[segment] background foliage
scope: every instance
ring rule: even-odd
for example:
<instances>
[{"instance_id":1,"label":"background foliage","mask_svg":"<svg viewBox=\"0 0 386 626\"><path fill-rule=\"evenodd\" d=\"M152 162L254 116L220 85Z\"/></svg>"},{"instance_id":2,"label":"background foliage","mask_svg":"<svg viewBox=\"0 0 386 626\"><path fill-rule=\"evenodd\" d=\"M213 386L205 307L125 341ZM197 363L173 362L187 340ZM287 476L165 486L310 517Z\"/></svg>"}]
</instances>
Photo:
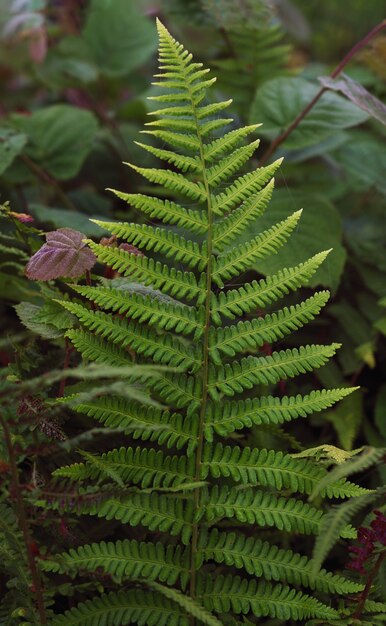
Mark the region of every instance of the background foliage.
<instances>
[{"instance_id":1,"label":"background foliage","mask_svg":"<svg viewBox=\"0 0 386 626\"><path fill-rule=\"evenodd\" d=\"M135 193L143 190L143 181L122 162L154 163L151 156L138 155L136 145L150 106L145 97L157 90L148 86L155 69L156 35L153 16L158 15L195 55L215 70L219 98L233 97L232 114L238 124L262 122L259 134L263 139L259 155L288 127L320 89L319 77L328 76L349 49L385 16L383 0L351 0L350 9L335 0L304 2L300 0L87 0L2 0L0 7L0 199L2 203L0 247L0 311L4 335L0 348L2 365L12 360L15 376L33 377L65 360L62 330L72 323L65 311L61 320L46 299L66 291L65 284L42 286L27 280L23 272L28 256L43 244L41 232L67 226L99 239L101 230L88 218L137 220L105 187L114 187ZM269 158L285 156L269 211L262 221L265 228L303 207L302 221L290 243L277 256L255 265L256 276L295 264L325 248L334 249L310 285L330 288L334 296L315 324L298 333L299 343L340 341L344 344L333 364L318 370L319 382L328 386L361 385L361 392L350 396L334 409L313 417L300 439L315 447L322 441L350 451L364 444L386 446L386 375L385 350L386 320L386 242L385 127L381 117L359 107L338 91L327 91L308 115ZM21 450L28 449L21 461L25 481L33 485L37 474L49 476L49 469L65 459L51 450L52 439L61 441L61 428L72 441L90 425L81 417L63 411L56 424L44 417L14 432ZM379 34L345 68L344 73L381 100L385 98L386 34ZM76 522L47 516L38 532L49 533L56 527L56 550L65 548ZM384 483L385 472L381 464L365 477L367 487ZM273 435L252 432L250 436L254 445L270 445ZM48 444L45 458L30 452L30 448ZM88 530L77 522L77 542ZM296 442L298 434L294 425L291 435ZM5 464L6 454L0 448L1 459Z\"/></svg>"}]
</instances>

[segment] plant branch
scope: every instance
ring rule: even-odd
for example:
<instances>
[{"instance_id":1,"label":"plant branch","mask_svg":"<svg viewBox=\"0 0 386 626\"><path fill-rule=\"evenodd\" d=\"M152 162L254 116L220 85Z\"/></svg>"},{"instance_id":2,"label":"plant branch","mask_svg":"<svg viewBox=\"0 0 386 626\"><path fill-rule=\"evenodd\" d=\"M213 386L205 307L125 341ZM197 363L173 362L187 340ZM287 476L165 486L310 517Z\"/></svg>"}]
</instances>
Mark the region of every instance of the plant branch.
<instances>
[{"instance_id":1,"label":"plant branch","mask_svg":"<svg viewBox=\"0 0 386 626\"><path fill-rule=\"evenodd\" d=\"M12 491L15 499L16 509L18 524L23 536L27 554L27 558L35 594L36 603L39 615L40 621L43 626L47 624L42 586L40 577L32 550L32 546L30 533L20 485L19 476L15 453L12 442L10 431L6 420L0 414L0 423L2 427L4 435L4 439L8 454L11 474Z\"/></svg>"},{"instance_id":2,"label":"plant branch","mask_svg":"<svg viewBox=\"0 0 386 626\"><path fill-rule=\"evenodd\" d=\"M367 599L370 592L375 579L386 556L386 552L384 551L379 554L373 568L369 574L365 587L365 588L361 594L357 608L353 615L353 619L360 619Z\"/></svg>"},{"instance_id":3,"label":"plant branch","mask_svg":"<svg viewBox=\"0 0 386 626\"><path fill-rule=\"evenodd\" d=\"M322 86L315 96L303 110L298 115L293 122L289 125L287 129L273 141L260 160L259 165L263 165L267 160L297 127L315 105L328 88ZM368 44L369 41L382 30L386 27L386 19L372 29L365 37L355 44L333 71L330 75L331 78L336 78L355 55L359 51Z\"/></svg>"}]
</instances>

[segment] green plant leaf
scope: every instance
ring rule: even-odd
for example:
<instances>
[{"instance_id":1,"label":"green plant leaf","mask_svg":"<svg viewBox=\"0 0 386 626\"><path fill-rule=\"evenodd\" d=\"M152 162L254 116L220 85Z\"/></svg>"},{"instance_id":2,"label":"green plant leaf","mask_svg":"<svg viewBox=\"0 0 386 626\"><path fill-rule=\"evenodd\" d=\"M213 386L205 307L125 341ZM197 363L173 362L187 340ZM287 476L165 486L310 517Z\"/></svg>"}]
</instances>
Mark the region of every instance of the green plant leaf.
<instances>
[{"instance_id":1,"label":"green plant leaf","mask_svg":"<svg viewBox=\"0 0 386 626\"><path fill-rule=\"evenodd\" d=\"M98 226L91 221L88 216L80 212L46 206L34 203L30 203L29 207L31 214L40 222L46 225L53 226L55 229L65 227L69 227L79 231L90 237L100 237L103 233L100 226ZM92 215L93 218L100 219L102 216Z\"/></svg>"},{"instance_id":2,"label":"green plant leaf","mask_svg":"<svg viewBox=\"0 0 386 626\"><path fill-rule=\"evenodd\" d=\"M386 106L377 98L370 93L360 84L344 74L341 74L337 79L333 79L330 77L322 77L319 79L322 85L333 91L338 91L344 94L346 97L360 108L368 113L383 124L386 125Z\"/></svg>"},{"instance_id":3,"label":"green plant leaf","mask_svg":"<svg viewBox=\"0 0 386 626\"><path fill-rule=\"evenodd\" d=\"M89 111L65 104L57 104L40 109L27 116L25 115L15 114L11 116L11 121L14 127L28 136L28 142L26 146L26 154L35 162L46 170L51 175L61 180L66 180L77 175L92 147L92 143L98 128L98 124L94 115Z\"/></svg>"},{"instance_id":4,"label":"green plant leaf","mask_svg":"<svg viewBox=\"0 0 386 626\"><path fill-rule=\"evenodd\" d=\"M4 173L12 163L17 156L21 153L27 140L27 136L23 133L16 133L8 128L0 128L0 175Z\"/></svg>"},{"instance_id":5,"label":"green plant leaf","mask_svg":"<svg viewBox=\"0 0 386 626\"><path fill-rule=\"evenodd\" d=\"M280 77L267 82L259 89L251 108L250 116L251 122L259 122L263 123L261 134L272 140L286 130L302 111L312 100L319 90L319 86L301 77ZM369 115L353 104L337 94L326 92L285 141L284 148L289 149L298 149L317 144L342 129L351 127L363 123Z\"/></svg>"},{"instance_id":6,"label":"green plant leaf","mask_svg":"<svg viewBox=\"0 0 386 626\"><path fill-rule=\"evenodd\" d=\"M136 3L125 0L116 0L107 4L105 0L91 0L88 17L82 36L88 45L91 55L101 72L107 76L116 77L124 76L143 64L149 58L156 48L155 26L135 7Z\"/></svg>"}]
</instances>

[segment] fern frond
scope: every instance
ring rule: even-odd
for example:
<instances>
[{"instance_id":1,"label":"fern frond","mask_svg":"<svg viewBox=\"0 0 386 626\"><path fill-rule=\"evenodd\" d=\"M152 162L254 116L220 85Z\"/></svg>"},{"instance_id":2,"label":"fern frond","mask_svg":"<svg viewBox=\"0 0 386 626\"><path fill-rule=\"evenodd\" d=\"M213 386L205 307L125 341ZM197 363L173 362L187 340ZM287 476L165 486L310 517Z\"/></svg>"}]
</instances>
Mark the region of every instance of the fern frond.
<instances>
[{"instance_id":1,"label":"fern frond","mask_svg":"<svg viewBox=\"0 0 386 626\"><path fill-rule=\"evenodd\" d=\"M194 364L195 360L188 356L189 352L188 346L181 342L175 336L167 334L157 334L150 330L134 323L117 318L99 311L92 311L79 304L66 301L60 301L63 307L71 312L91 331L125 348L130 348L141 354L152 359L156 362L177 367L181 365Z\"/></svg>"},{"instance_id":2,"label":"fern frond","mask_svg":"<svg viewBox=\"0 0 386 626\"><path fill-rule=\"evenodd\" d=\"M332 406L358 388L341 388L343 389L315 390L304 396L299 395L281 397L263 396L259 398L248 398L244 400L222 402L220 406L214 403L208 403L208 416L205 435L208 441L213 441L213 431L222 436L226 437L235 431L248 427L270 424L277 425L301 417L305 418L315 412L319 412Z\"/></svg>"},{"instance_id":3,"label":"fern frond","mask_svg":"<svg viewBox=\"0 0 386 626\"><path fill-rule=\"evenodd\" d=\"M308 372L325 364L330 357L334 355L340 344L332 344L327 346L319 345L302 346L298 348L283 350L266 357L245 357L240 361L211 369L210 382L210 390L214 396L216 388L228 395L233 395L241 392L245 389L250 389L257 384L262 384L266 385L291 378L299 374Z\"/></svg>"},{"instance_id":4,"label":"fern frond","mask_svg":"<svg viewBox=\"0 0 386 626\"><path fill-rule=\"evenodd\" d=\"M244 614L250 611L257 617L268 616L288 620L300 620L312 617L320 617L326 619L339 618L338 612L314 598L288 586L275 585L262 581L258 583L254 580L243 579L238 576L220 576L214 577L210 576L200 577L198 589L205 605L211 610L224 613L232 611L237 614Z\"/></svg>"},{"instance_id":5,"label":"fern frond","mask_svg":"<svg viewBox=\"0 0 386 626\"><path fill-rule=\"evenodd\" d=\"M274 184L274 179L271 179L267 185L259 192L254 194L252 198L244 202L239 208L232 211L230 215L214 225L214 230L213 243L216 248L221 250L235 239L239 234L245 230L249 222L253 221L263 213L272 195Z\"/></svg>"},{"instance_id":6,"label":"fern frond","mask_svg":"<svg viewBox=\"0 0 386 626\"><path fill-rule=\"evenodd\" d=\"M156 492L150 493L143 492L137 493L129 493L121 497L111 497L100 502L86 502L78 504L78 513L91 515L110 520L114 519L134 527L141 525L152 531L160 531L168 533L174 536L180 536L184 545L188 545L192 529L192 512L193 502L176 496L160 495Z\"/></svg>"},{"instance_id":7,"label":"fern frond","mask_svg":"<svg viewBox=\"0 0 386 626\"><path fill-rule=\"evenodd\" d=\"M238 316L249 313L257 308L263 308L292 291L307 284L309 280L330 252L330 250L319 253L305 262L288 269L281 270L277 273L259 281L253 281L237 289L219 293L217 297L212 296L212 315L214 322L221 325L221 315L233 319Z\"/></svg>"},{"instance_id":8,"label":"fern frond","mask_svg":"<svg viewBox=\"0 0 386 626\"><path fill-rule=\"evenodd\" d=\"M255 140L249 144L236 149L232 154L223 158L217 163L207 170L207 175L209 186L215 187L231 176L245 164L251 157L254 152L257 148L261 140Z\"/></svg>"},{"instance_id":9,"label":"fern frond","mask_svg":"<svg viewBox=\"0 0 386 626\"><path fill-rule=\"evenodd\" d=\"M134 588L129 590L114 592L90 599L67 611L62 615L57 615L52 619L51 626L115 626L119 624L125 624L133 623L139 626L180 626L189 626L189 621L179 606L156 592L146 591Z\"/></svg>"},{"instance_id":10,"label":"fern frond","mask_svg":"<svg viewBox=\"0 0 386 626\"><path fill-rule=\"evenodd\" d=\"M120 198L132 206L140 210L151 218L155 218L169 224L174 224L178 226L186 228L193 233L206 233L208 226L208 222L206 214L202 211L185 208L178 204L167 199L163 199L147 196L140 194L131 194L118 191L114 189L108 189Z\"/></svg>"},{"instance_id":11,"label":"fern frond","mask_svg":"<svg viewBox=\"0 0 386 626\"><path fill-rule=\"evenodd\" d=\"M195 183L189 180L184 176L171 170L150 168L142 168L126 162L125 164L144 177L150 182L164 186L165 188L183 195L197 202L204 202L206 199L206 193L201 184Z\"/></svg>"},{"instance_id":12,"label":"fern frond","mask_svg":"<svg viewBox=\"0 0 386 626\"><path fill-rule=\"evenodd\" d=\"M268 581L272 580L293 585L299 585L330 594L336 593L341 594L357 593L363 590L363 585L322 569L314 578L312 574L312 562L304 555L272 545L265 541L233 532L227 533L213 529L207 534L202 534L200 555L203 560L211 560L241 569L245 569L248 574L259 578L263 577Z\"/></svg>"},{"instance_id":13,"label":"fern frond","mask_svg":"<svg viewBox=\"0 0 386 626\"><path fill-rule=\"evenodd\" d=\"M119 367L127 366L131 361L130 355L116 346L104 341L101 337L97 337L90 333L80 330L70 329L72 330L67 331L66 335L74 346L82 355L85 359L99 363L103 363Z\"/></svg>"},{"instance_id":14,"label":"fern frond","mask_svg":"<svg viewBox=\"0 0 386 626\"><path fill-rule=\"evenodd\" d=\"M284 490L305 494L311 494L318 484L326 475L326 470L314 463L300 459L294 459L291 455L278 451L245 447L241 448L237 446L224 446L219 442L215 447L208 445L204 447L203 456L201 479L206 479L209 474L214 478L225 477L231 477L234 481L252 485L259 485L277 490ZM332 498L361 495L369 491L344 480L336 480L321 491L322 495Z\"/></svg>"},{"instance_id":15,"label":"fern frond","mask_svg":"<svg viewBox=\"0 0 386 626\"><path fill-rule=\"evenodd\" d=\"M249 198L254 193L260 191L265 184L271 179L280 162L280 160L267 166L259 168L253 172L244 175L235 180L225 191L214 195L213 211L215 214L222 215L240 204Z\"/></svg>"},{"instance_id":16,"label":"fern frond","mask_svg":"<svg viewBox=\"0 0 386 626\"><path fill-rule=\"evenodd\" d=\"M155 407L145 407L118 397L101 397L89 402L82 402L74 405L74 410L87 415L104 424L109 428L121 428L127 430L134 439L157 441L162 445L179 449L187 444L194 445L194 429L182 415L161 410Z\"/></svg>"},{"instance_id":17,"label":"fern frond","mask_svg":"<svg viewBox=\"0 0 386 626\"><path fill-rule=\"evenodd\" d=\"M300 304L284 308L275 313L269 314L262 318L258 318L251 321L240 322L235 325L212 329L210 345L211 360L221 365L221 358L218 352L222 352L228 356L233 356L239 352L253 350L261 346L266 342L271 344L282 338L287 334L297 330L316 317L329 298L329 292L325 291L316 294Z\"/></svg>"},{"instance_id":18,"label":"fern frond","mask_svg":"<svg viewBox=\"0 0 386 626\"><path fill-rule=\"evenodd\" d=\"M160 141L178 149L183 149L195 154L197 154L200 147L199 141L196 135L176 132L159 130L143 130L142 133L151 135L159 139ZM188 121L183 120L182 123L183 128L187 128ZM169 120L164 120L167 127L171 127L171 121ZM160 121L158 121L153 124L147 124L147 126L154 125L161 126ZM178 181L174 180L174 184ZM193 128L194 124L192 124Z\"/></svg>"},{"instance_id":19,"label":"fern frond","mask_svg":"<svg viewBox=\"0 0 386 626\"><path fill-rule=\"evenodd\" d=\"M201 250L199 245L195 242L186 239L174 233L161 228L157 228L144 224L131 224L115 222L105 222L98 220L92 220L102 228L142 249L149 250L153 250L162 254L168 258L173 257L176 261L180 261L192 268L197 268L201 271L205 269L207 261L207 254L205 254L205 247Z\"/></svg>"},{"instance_id":20,"label":"fern frond","mask_svg":"<svg viewBox=\"0 0 386 626\"><path fill-rule=\"evenodd\" d=\"M203 322L198 318L196 309L175 301L157 298L157 292L149 290L148 295L137 293L133 290L83 286L72 286L75 291L100 307L128 317L141 323L145 322L162 330L172 330L178 333L187 334L194 333L196 339L203 333Z\"/></svg>"},{"instance_id":21,"label":"fern frond","mask_svg":"<svg viewBox=\"0 0 386 626\"><path fill-rule=\"evenodd\" d=\"M185 588L189 575L189 564L188 551L178 546L165 546L161 543L141 542L134 540L119 540L113 543L103 541L99 543L87 544L76 549L72 548L68 552L57 555L51 560L42 560L40 564L42 571L48 571L73 574L82 570L95 570L99 568L119 582L127 578L131 579L142 578L152 581L157 580L172 585L180 580Z\"/></svg>"},{"instance_id":22,"label":"fern frond","mask_svg":"<svg viewBox=\"0 0 386 626\"><path fill-rule=\"evenodd\" d=\"M166 374L161 376L154 383L154 390L158 392L161 398L173 406L180 408L187 408L187 412L188 416L194 414L200 404L200 400L202 392L201 380L192 376L180 375L172 375Z\"/></svg>"},{"instance_id":23,"label":"fern frond","mask_svg":"<svg viewBox=\"0 0 386 626\"><path fill-rule=\"evenodd\" d=\"M166 587L155 582L149 582L148 586L163 594L167 598L179 605L191 616L198 619L203 624L207 626L223 626L223 623L214 615L206 610L205 606L201 605L198 601L182 593L178 590Z\"/></svg>"},{"instance_id":24,"label":"fern frond","mask_svg":"<svg viewBox=\"0 0 386 626\"><path fill-rule=\"evenodd\" d=\"M269 229L263 232L252 240L238 245L230 250L219 255L216 260L212 276L215 283L223 288L224 281L240 274L248 269L250 269L255 261L275 252L284 244L296 226L301 216L301 211L297 211L283 221L276 224Z\"/></svg>"},{"instance_id":25,"label":"fern frond","mask_svg":"<svg viewBox=\"0 0 386 626\"><path fill-rule=\"evenodd\" d=\"M198 301L202 300L203 296L202 286L204 277L198 283L194 274L190 272L183 272L167 266L153 259L129 253L124 250L117 248L112 248L91 242L89 242L90 248L94 251L100 262L105 263L124 276L128 276L132 279L137 279L144 283L171 295L180 298L185 298L188 300L198 299Z\"/></svg>"},{"instance_id":26,"label":"fern frond","mask_svg":"<svg viewBox=\"0 0 386 626\"><path fill-rule=\"evenodd\" d=\"M247 524L255 524L262 527L274 527L281 530L303 534L318 534L323 516L323 512L298 499L282 497L249 488L241 489L215 486L210 494L208 503L204 505L202 512L208 522L216 523L219 519L232 518Z\"/></svg>"},{"instance_id":27,"label":"fern frond","mask_svg":"<svg viewBox=\"0 0 386 626\"><path fill-rule=\"evenodd\" d=\"M59 468L53 472L53 476L69 479L73 481L92 480L94 481L109 478L112 473L120 479L122 483L140 484L144 489L150 486L154 488L163 487L175 487L192 480L194 476L192 460L187 457L167 456L160 450L136 448L126 448L122 447L99 455L94 455L85 463L79 463Z\"/></svg>"},{"instance_id":28,"label":"fern frond","mask_svg":"<svg viewBox=\"0 0 386 626\"><path fill-rule=\"evenodd\" d=\"M204 154L206 162L210 162L220 157L225 153L230 152L250 134L254 132L262 124L254 124L249 126L245 126L231 131L208 144L204 145Z\"/></svg>"},{"instance_id":29,"label":"fern frond","mask_svg":"<svg viewBox=\"0 0 386 626\"><path fill-rule=\"evenodd\" d=\"M184 173L188 171L198 172L202 172L202 165L197 157L192 157L175 153L174 151L157 148L153 146L139 142L134 142L135 144L149 152L158 158L167 162L173 165L179 169Z\"/></svg>"}]
</instances>

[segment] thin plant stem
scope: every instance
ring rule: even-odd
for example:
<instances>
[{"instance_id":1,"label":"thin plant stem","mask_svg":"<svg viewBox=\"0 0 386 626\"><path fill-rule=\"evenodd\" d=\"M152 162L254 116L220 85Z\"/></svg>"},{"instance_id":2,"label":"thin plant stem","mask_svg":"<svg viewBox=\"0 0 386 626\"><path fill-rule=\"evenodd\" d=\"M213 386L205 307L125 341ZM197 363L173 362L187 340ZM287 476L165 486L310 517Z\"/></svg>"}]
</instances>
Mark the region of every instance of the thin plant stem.
<instances>
[{"instance_id":1,"label":"thin plant stem","mask_svg":"<svg viewBox=\"0 0 386 626\"><path fill-rule=\"evenodd\" d=\"M15 500L17 518L19 527L23 535L27 556L28 563L31 575L34 590L35 598L41 625L45 626L47 623L42 585L40 577L32 550L32 545L29 527L20 485L19 476L15 453L8 424L5 418L0 415L0 421L4 435L4 439L8 454L11 477L12 490Z\"/></svg>"},{"instance_id":2,"label":"thin plant stem","mask_svg":"<svg viewBox=\"0 0 386 626\"><path fill-rule=\"evenodd\" d=\"M315 105L328 88L322 86L315 96L303 110L298 115L293 122L289 125L287 129L273 141L260 160L259 165L263 165L276 150L299 125L301 122ZM361 40L355 44L333 71L330 75L331 78L335 78L341 73L345 66L349 63L356 53L366 46L371 39L386 27L386 20L385 20L376 26Z\"/></svg>"},{"instance_id":3,"label":"thin plant stem","mask_svg":"<svg viewBox=\"0 0 386 626\"><path fill-rule=\"evenodd\" d=\"M355 611L352 618L360 619L366 602L371 589L375 579L386 556L386 552L384 551L379 554L374 566L370 572L366 582L365 588L360 596L359 602Z\"/></svg>"},{"instance_id":4,"label":"thin plant stem","mask_svg":"<svg viewBox=\"0 0 386 626\"><path fill-rule=\"evenodd\" d=\"M67 338L65 338L65 354L63 366L63 370L69 369L68 368L70 363L70 359L72 350L71 344ZM57 398L58 397L63 397L65 390L67 380L66 376L60 380L60 385Z\"/></svg>"}]
</instances>

